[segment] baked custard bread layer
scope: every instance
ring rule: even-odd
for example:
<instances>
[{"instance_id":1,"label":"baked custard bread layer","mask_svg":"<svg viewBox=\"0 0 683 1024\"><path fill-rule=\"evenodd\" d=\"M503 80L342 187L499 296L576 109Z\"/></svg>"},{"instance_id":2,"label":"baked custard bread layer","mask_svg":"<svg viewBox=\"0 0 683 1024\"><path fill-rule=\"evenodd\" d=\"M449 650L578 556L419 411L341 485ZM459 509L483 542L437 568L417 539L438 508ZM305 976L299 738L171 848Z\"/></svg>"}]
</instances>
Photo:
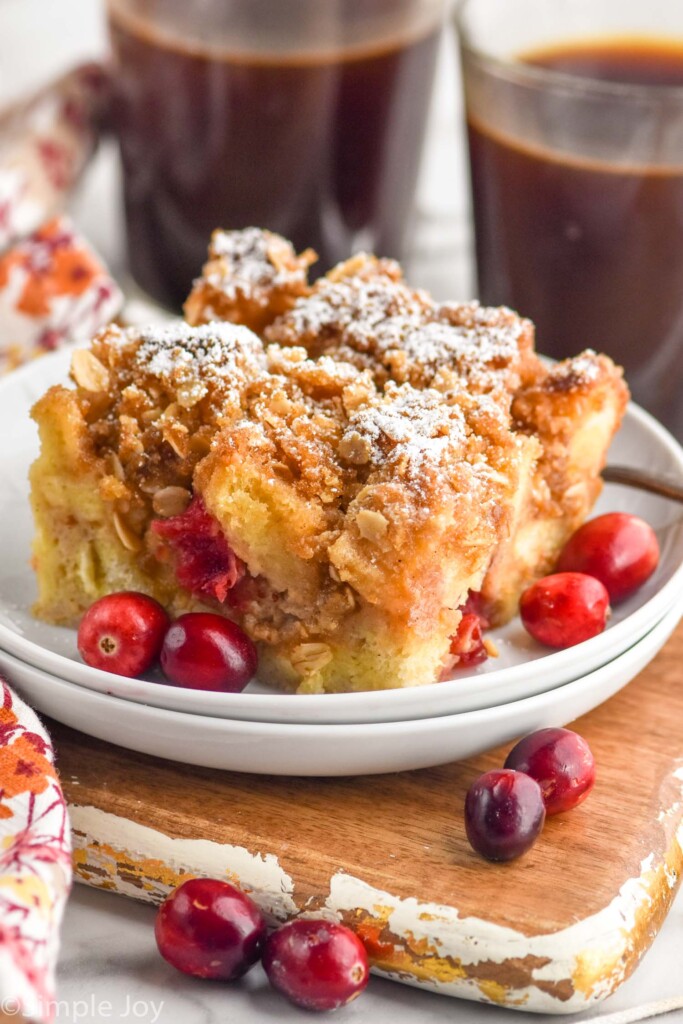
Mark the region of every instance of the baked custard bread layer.
<instances>
[{"instance_id":1,"label":"baked custard bread layer","mask_svg":"<svg viewBox=\"0 0 683 1024\"><path fill-rule=\"evenodd\" d=\"M71 387L53 387L33 408L41 433L41 454L31 470L39 617L73 625L94 599L117 589L145 590L175 612L204 606L237 619L260 646L261 674L279 686L309 692L375 689L425 684L441 678L458 659L456 632L469 594L481 592L488 615L500 622L514 613L522 586L552 566L561 545L587 514L600 488L599 475L609 443L622 417L628 394L619 370L607 359L589 352L549 370L534 353L533 326L509 311L433 302L427 294L408 287L397 263L360 254L309 287L305 277L310 255L299 256L278 236L253 230L214 234L210 259L185 308L189 320L149 330L106 328L87 349L74 352Z\"/></svg>"}]
</instances>

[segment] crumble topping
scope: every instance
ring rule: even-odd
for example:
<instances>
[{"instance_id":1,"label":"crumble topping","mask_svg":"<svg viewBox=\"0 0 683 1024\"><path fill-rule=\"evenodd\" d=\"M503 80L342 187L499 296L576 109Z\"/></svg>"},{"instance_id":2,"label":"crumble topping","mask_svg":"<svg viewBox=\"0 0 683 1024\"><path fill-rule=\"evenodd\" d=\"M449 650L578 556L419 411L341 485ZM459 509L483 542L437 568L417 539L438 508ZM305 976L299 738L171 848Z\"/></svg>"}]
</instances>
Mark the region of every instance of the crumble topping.
<instances>
[{"instance_id":1,"label":"crumble topping","mask_svg":"<svg viewBox=\"0 0 683 1024\"><path fill-rule=\"evenodd\" d=\"M263 347L258 337L245 327L222 322L216 322L193 328L180 321L171 325L129 330L125 339L136 344L131 367L154 376L177 390L179 403L188 409L207 394L211 383L232 387L239 381L264 370L266 362Z\"/></svg>"},{"instance_id":2,"label":"crumble topping","mask_svg":"<svg viewBox=\"0 0 683 1024\"><path fill-rule=\"evenodd\" d=\"M358 273L348 278L320 281L310 296L299 299L291 310L272 325L266 332L267 340L284 345L304 345L314 357L326 353L326 343L333 342L340 346L348 337L355 340L354 348L359 352L370 351L377 327L389 318L399 316L413 316L416 324L425 319L430 303L425 293L413 291L386 271L382 260L367 264L366 276Z\"/></svg>"},{"instance_id":3,"label":"crumble topping","mask_svg":"<svg viewBox=\"0 0 683 1024\"><path fill-rule=\"evenodd\" d=\"M267 340L284 345L304 345L312 356L328 355L372 372L380 386L391 378L399 383L408 382L417 387L437 387L441 391L466 381L469 390L483 393L500 390L512 393L537 360L533 352L533 326L507 309L489 309L474 303L459 305L435 305L426 293L412 290L385 263L365 256L349 277L336 276L319 281L310 295L299 299L291 310L266 329Z\"/></svg>"},{"instance_id":4,"label":"crumble topping","mask_svg":"<svg viewBox=\"0 0 683 1024\"><path fill-rule=\"evenodd\" d=\"M308 268L318 257L310 248L298 256L290 242L270 231L248 228L242 231L214 231L209 249L209 257L185 304L184 311L188 322L193 325L222 320L244 325L259 333L278 316L290 309L298 298L309 293Z\"/></svg>"},{"instance_id":5,"label":"crumble topping","mask_svg":"<svg viewBox=\"0 0 683 1024\"><path fill-rule=\"evenodd\" d=\"M588 349L579 355L552 366L544 382L544 386L557 392L568 392L581 389L594 384L605 376L606 368L603 356L599 356L592 350Z\"/></svg>"},{"instance_id":6,"label":"crumble topping","mask_svg":"<svg viewBox=\"0 0 683 1024\"><path fill-rule=\"evenodd\" d=\"M445 405L443 396L433 391L417 391L407 384L397 388L389 385L382 403L359 409L351 415L349 429L354 435L368 439L368 460L380 465L386 461L401 462L416 472L426 461L438 466L448 449L463 445L467 437L467 428L461 409Z\"/></svg>"},{"instance_id":7,"label":"crumble topping","mask_svg":"<svg viewBox=\"0 0 683 1024\"><path fill-rule=\"evenodd\" d=\"M228 323L216 323L193 328L180 321L148 328L108 326L93 339L91 350L75 350L71 374L78 388L72 394L87 427L92 457L100 460L104 471L99 487L102 499L111 504L119 535L126 534L129 549L140 547L152 514L165 516L182 512L191 497L193 472L207 454L218 430L241 413L247 388L266 374L266 359L261 340L246 328Z\"/></svg>"},{"instance_id":8,"label":"crumble topping","mask_svg":"<svg viewBox=\"0 0 683 1024\"><path fill-rule=\"evenodd\" d=\"M518 455L504 409L487 396L475 405L465 393L446 395L431 389L416 389L407 383L399 386L389 381L383 394L350 414L348 426L341 439L340 453L346 461L358 465L368 464L383 475L404 482L412 490L425 497L452 491L460 491L466 500L490 501L498 494L497 488L507 480L501 469L515 465Z\"/></svg>"},{"instance_id":9,"label":"crumble topping","mask_svg":"<svg viewBox=\"0 0 683 1024\"><path fill-rule=\"evenodd\" d=\"M205 279L210 285L220 290L227 299L235 300L241 295L246 295L264 304L268 298L268 292L275 287L284 287L294 283L305 286L307 279L307 269L315 257L309 250L298 259L291 244L275 234L251 227L241 231L217 231L213 233L209 253L210 264Z\"/></svg>"},{"instance_id":10,"label":"crumble topping","mask_svg":"<svg viewBox=\"0 0 683 1024\"><path fill-rule=\"evenodd\" d=\"M485 392L502 387L510 390L511 378L520 359L520 338L523 330L520 324L499 324L490 328L459 326L437 320L426 321L414 316L389 318L376 326L373 339L364 338L360 353L355 325L345 333L338 349L338 357L352 361L367 351L369 359L380 363L394 380L411 382L416 386L432 386L442 370L449 376L440 375L443 382L455 379L466 380L470 390Z\"/></svg>"}]
</instances>

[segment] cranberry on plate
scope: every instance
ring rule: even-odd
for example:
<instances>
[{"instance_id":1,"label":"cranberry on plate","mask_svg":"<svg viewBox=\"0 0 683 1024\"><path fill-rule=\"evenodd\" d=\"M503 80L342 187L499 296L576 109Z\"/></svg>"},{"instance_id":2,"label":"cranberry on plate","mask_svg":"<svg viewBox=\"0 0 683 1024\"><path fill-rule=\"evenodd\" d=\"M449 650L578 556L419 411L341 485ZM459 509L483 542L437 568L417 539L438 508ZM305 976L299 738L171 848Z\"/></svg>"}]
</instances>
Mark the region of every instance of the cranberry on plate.
<instances>
[{"instance_id":1,"label":"cranberry on plate","mask_svg":"<svg viewBox=\"0 0 683 1024\"><path fill-rule=\"evenodd\" d=\"M170 626L164 639L160 657L162 669L171 682L181 686L211 691L240 692L254 675L257 668L257 653L253 642L235 623L219 615L199 612L182 615Z\"/></svg>"},{"instance_id":2,"label":"cranberry on plate","mask_svg":"<svg viewBox=\"0 0 683 1024\"><path fill-rule=\"evenodd\" d=\"M467 794L465 805L465 823L468 840L475 851L490 861L510 861L524 854L533 844L542 830L546 814L541 788L533 778L521 772L505 768L486 772L472 783Z\"/></svg>"},{"instance_id":3,"label":"cranberry on plate","mask_svg":"<svg viewBox=\"0 0 683 1024\"><path fill-rule=\"evenodd\" d=\"M233 980L242 976L260 959L266 934L266 925L260 910L252 900L238 889L223 880L197 878L181 883L159 908L155 924L155 936L160 953L172 966L186 974L209 979Z\"/></svg>"},{"instance_id":4,"label":"cranberry on plate","mask_svg":"<svg viewBox=\"0 0 683 1024\"><path fill-rule=\"evenodd\" d=\"M340 924L323 920L297 919L284 925L268 937L263 954L263 966L272 985L296 1005L309 1010L320 1011L333 1010L348 1003L362 992L369 980L369 966L367 953L360 939L351 930Z\"/></svg>"},{"instance_id":5,"label":"cranberry on plate","mask_svg":"<svg viewBox=\"0 0 683 1024\"><path fill-rule=\"evenodd\" d=\"M609 513L591 520L578 529L566 544L560 556L557 567L559 572L578 572L590 575L600 580L608 591L612 602L616 603L629 597L641 587L657 568L660 554L658 541L653 529L642 519L634 515L623 513Z\"/></svg>"},{"instance_id":6,"label":"cranberry on plate","mask_svg":"<svg viewBox=\"0 0 683 1024\"><path fill-rule=\"evenodd\" d=\"M523 624L527 630L537 641L551 648L568 648L600 634L605 628L609 612L609 595L604 585L594 577L576 572L563 572L541 578L525 590L520 601L520 613Z\"/></svg>"},{"instance_id":7,"label":"cranberry on plate","mask_svg":"<svg viewBox=\"0 0 683 1024\"><path fill-rule=\"evenodd\" d=\"M128 677L135 677L147 670L157 660L170 620L162 606L152 598L142 593L125 591L108 595L94 602L82 618L78 631L77 641L78 649L83 659L89 666Z\"/></svg>"},{"instance_id":8,"label":"cranberry on plate","mask_svg":"<svg viewBox=\"0 0 683 1024\"><path fill-rule=\"evenodd\" d=\"M521 739L509 753L504 767L525 773L535 779L541 788L547 815L552 815L572 809L582 802L589 794L595 782L595 760L588 744L578 733L562 728L545 728Z\"/></svg>"}]
</instances>

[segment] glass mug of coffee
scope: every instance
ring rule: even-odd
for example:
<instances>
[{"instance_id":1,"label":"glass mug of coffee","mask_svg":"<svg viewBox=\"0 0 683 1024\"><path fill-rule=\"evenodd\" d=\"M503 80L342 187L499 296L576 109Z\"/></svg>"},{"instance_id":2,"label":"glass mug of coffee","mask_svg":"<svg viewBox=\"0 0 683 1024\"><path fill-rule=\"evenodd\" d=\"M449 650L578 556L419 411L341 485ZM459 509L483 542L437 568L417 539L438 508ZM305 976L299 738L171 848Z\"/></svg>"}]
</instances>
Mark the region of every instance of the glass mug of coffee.
<instances>
[{"instance_id":1,"label":"glass mug of coffee","mask_svg":"<svg viewBox=\"0 0 683 1024\"><path fill-rule=\"evenodd\" d=\"M445 0L107 0L117 86L114 117L122 155L130 269L138 285L163 304L178 309L204 261L210 232L215 228L265 227L289 237L298 249L313 247L321 258L315 269L321 272L361 247L398 258L413 199Z\"/></svg>"},{"instance_id":2,"label":"glass mug of coffee","mask_svg":"<svg viewBox=\"0 0 683 1024\"><path fill-rule=\"evenodd\" d=\"M607 352L623 365L634 396L683 439L683 6L664 0L481 0L464 0L457 12L466 96L479 292L483 303L510 305L536 322L538 349L559 359L587 346Z\"/></svg>"}]
</instances>

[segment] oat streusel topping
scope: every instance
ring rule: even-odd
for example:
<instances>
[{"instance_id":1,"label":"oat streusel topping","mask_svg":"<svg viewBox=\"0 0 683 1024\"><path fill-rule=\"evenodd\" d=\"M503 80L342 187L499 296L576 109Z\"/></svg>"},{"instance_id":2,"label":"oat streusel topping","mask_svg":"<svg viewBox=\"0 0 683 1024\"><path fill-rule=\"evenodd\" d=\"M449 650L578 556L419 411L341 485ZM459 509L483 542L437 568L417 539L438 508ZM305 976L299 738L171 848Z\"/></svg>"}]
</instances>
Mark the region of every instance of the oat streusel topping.
<instances>
[{"instance_id":1,"label":"oat streusel topping","mask_svg":"<svg viewBox=\"0 0 683 1024\"><path fill-rule=\"evenodd\" d=\"M217 231L213 234L209 251L209 261L216 261L206 275L206 280L213 286L220 289L228 299L242 295L265 302L271 289L283 287L293 284L305 286L307 267L314 258L308 250L304 258L297 258L290 243L276 235L256 228L249 228L242 231Z\"/></svg>"},{"instance_id":2,"label":"oat streusel topping","mask_svg":"<svg viewBox=\"0 0 683 1024\"><path fill-rule=\"evenodd\" d=\"M471 392L484 393L501 390L511 394L537 363L533 350L533 326L507 309L488 309L476 303L435 305L426 293L409 289L390 262L361 256L317 283L311 294L298 300L292 309L266 329L267 340L286 345L304 345L312 356L326 354L372 372L380 386L389 379L423 388L435 386L440 390L466 385ZM348 265L349 276L344 276L343 268Z\"/></svg>"},{"instance_id":3,"label":"oat streusel topping","mask_svg":"<svg viewBox=\"0 0 683 1024\"><path fill-rule=\"evenodd\" d=\"M290 312L280 318L265 331L267 340L284 345L302 345L314 356L334 352L349 339L353 339L352 349L359 353L370 351L378 325L393 317L414 317L416 324L425 319L431 304L428 296L424 293L410 289L397 274L396 265L390 261L361 256L350 265L351 276L344 276L343 266L331 275L318 281L310 295L298 300Z\"/></svg>"},{"instance_id":4,"label":"oat streusel topping","mask_svg":"<svg viewBox=\"0 0 683 1024\"><path fill-rule=\"evenodd\" d=\"M123 345L132 345L131 371L155 377L167 387L176 391L179 403L187 409L207 395L211 389L218 390L229 400L229 393L240 387L246 379L266 369L263 347L257 336L244 327L223 322L216 322L192 328L181 320L169 326L130 329L120 338Z\"/></svg>"},{"instance_id":5,"label":"oat streusel topping","mask_svg":"<svg viewBox=\"0 0 683 1024\"><path fill-rule=\"evenodd\" d=\"M258 332L276 317L287 311L299 297L308 294L308 268L318 258L310 248L298 256L289 241L276 234L255 228L248 228L242 231L215 231L212 236L208 260L185 305L185 314L189 323L195 325L217 319L243 324Z\"/></svg>"}]
</instances>

